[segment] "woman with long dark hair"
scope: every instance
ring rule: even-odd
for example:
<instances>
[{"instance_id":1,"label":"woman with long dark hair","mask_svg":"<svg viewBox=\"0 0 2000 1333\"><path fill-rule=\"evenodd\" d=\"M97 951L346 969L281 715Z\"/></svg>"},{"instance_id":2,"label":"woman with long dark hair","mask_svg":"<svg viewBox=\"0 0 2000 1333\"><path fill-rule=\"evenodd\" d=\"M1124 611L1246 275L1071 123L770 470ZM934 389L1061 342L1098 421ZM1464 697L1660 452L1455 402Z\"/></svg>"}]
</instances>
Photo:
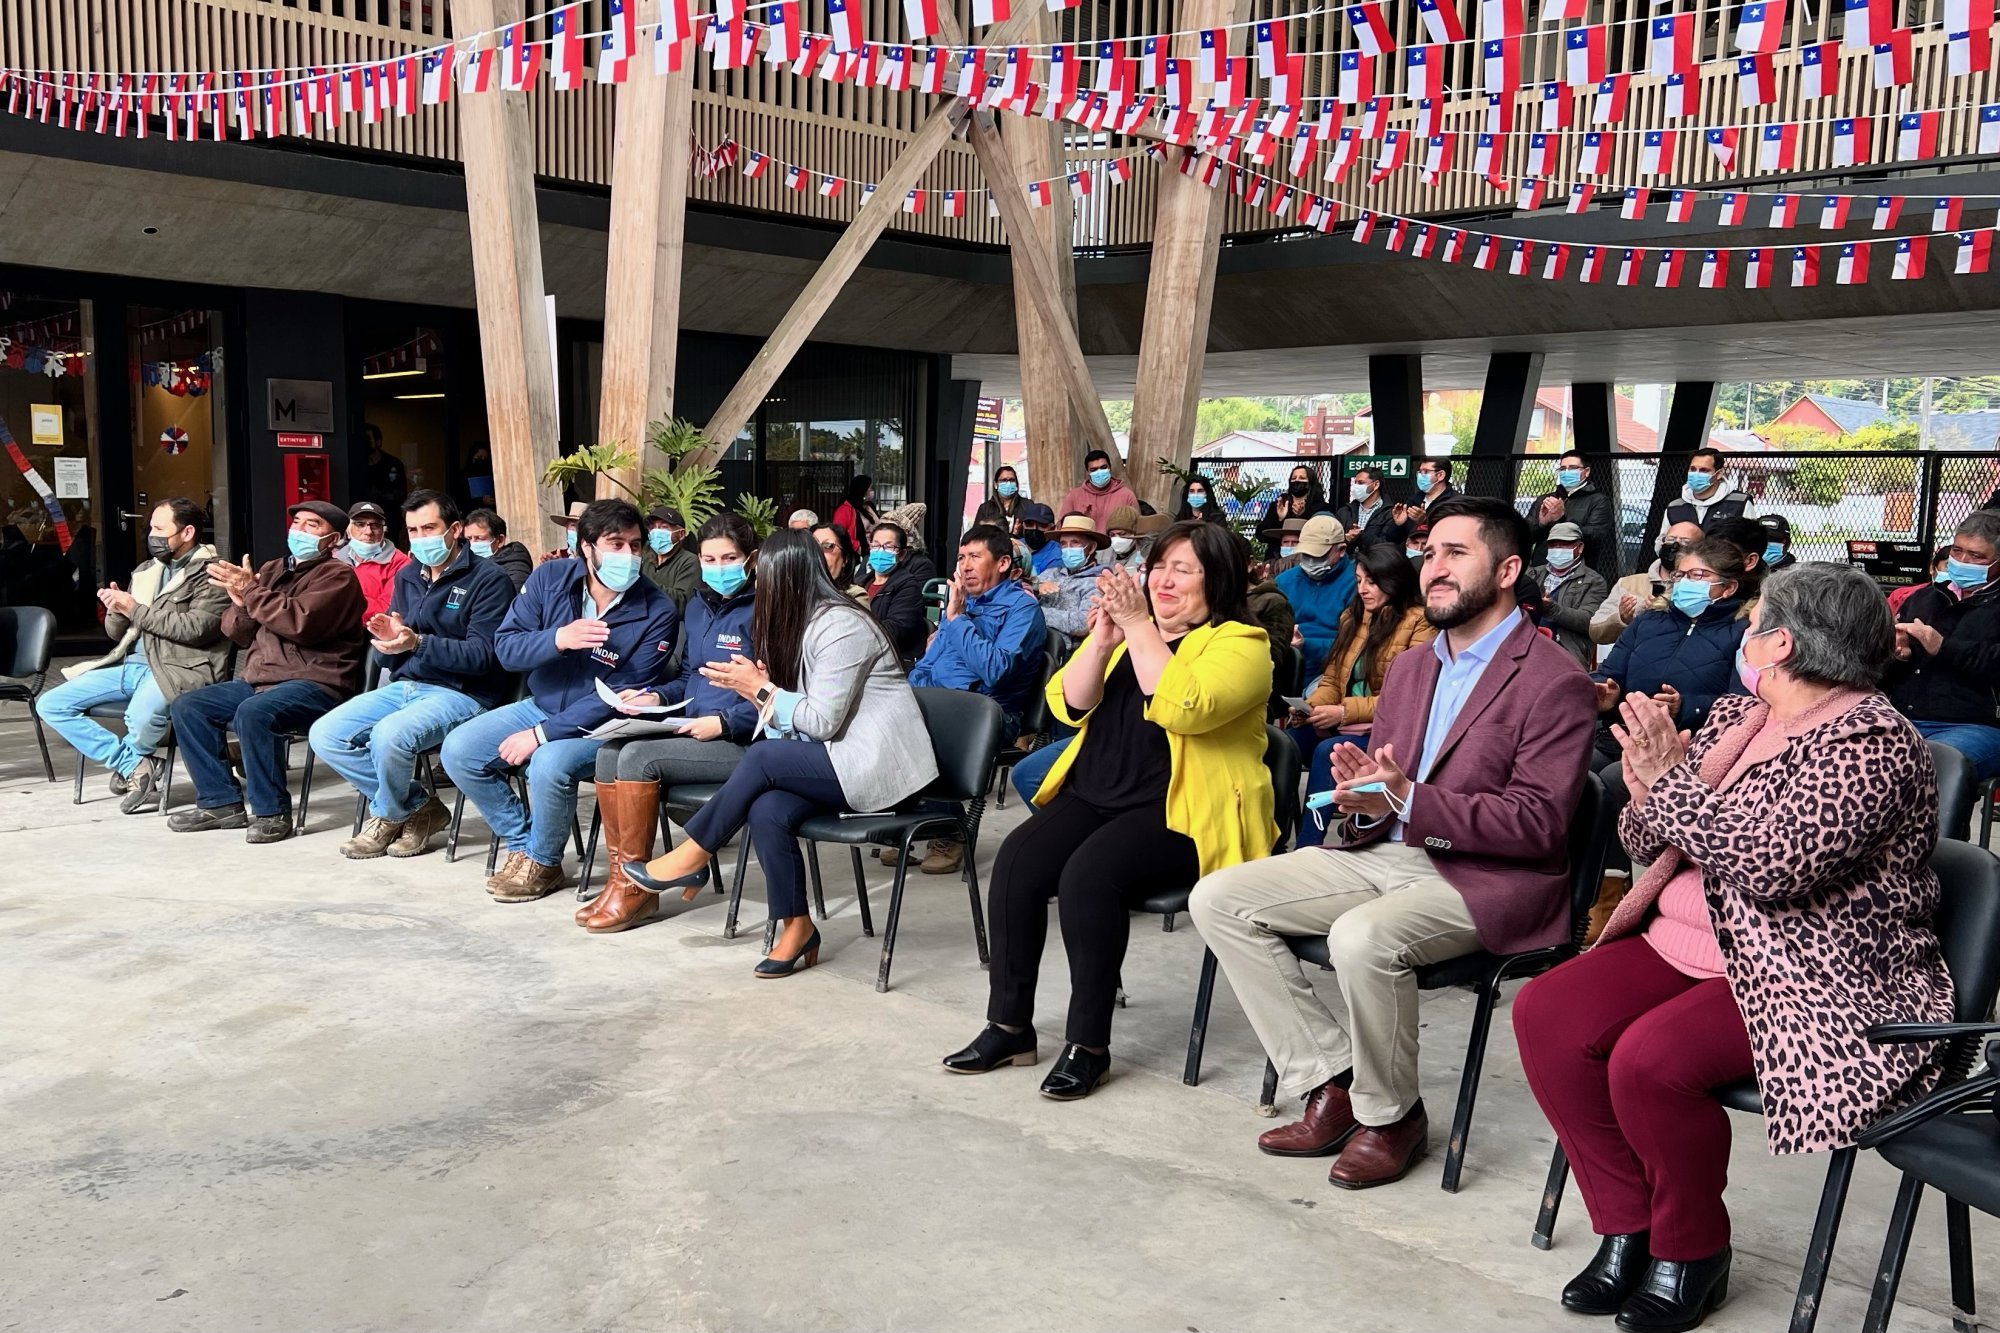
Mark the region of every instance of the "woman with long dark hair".
<instances>
[{"instance_id":1,"label":"woman with long dark hair","mask_svg":"<svg viewBox=\"0 0 2000 1333\"><path fill-rule=\"evenodd\" d=\"M1197 522L1228 523L1228 517L1215 493L1214 484L1205 476L1195 473L1184 482L1174 517L1175 522Z\"/></svg>"},{"instance_id":2,"label":"woman with long dark hair","mask_svg":"<svg viewBox=\"0 0 2000 1333\"><path fill-rule=\"evenodd\" d=\"M1357 558L1355 598L1338 622L1334 642L1315 687L1306 695L1304 711L1293 710L1288 729L1308 764L1307 799L1332 790L1331 753L1343 741L1365 748L1378 696L1391 662L1404 651L1430 642L1438 631L1426 618L1416 571L1400 547L1380 543L1363 548ZM1299 829L1299 845L1318 845L1324 832L1320 819L1309 816Z\"/></svg>"},{"instance_id":3,"label":"woman with long dark hair","mask_svg":"<svg viewBox=\"0 0 2000 1333\"><path fill-rule=\"evenodd\" d=\"M990 888L991 969L988 1026L968 1047L944 1058L946 1069L968 1075L1037 1061L1034 999L1051 898L1056 898L1072 983L1065 1047L1040 1090L1054 1100L1086 1097L1109 1071L1108 1040L1132 905L1137 898L1270 853L1276 837L1272 784L1264 765L1264 718L1273 672L1267 635L1250 620L1246 603L1248 554L1244 541L1223 525L1189 522L1162 532L1141 579L1116 566L1101 573L1088 636L1046 689L1051 713L1077 732L1035 793L1036 813L1003 840Z\"/></svg>"},{"instance_id":4,"label":"woman with long dark hair","mask_svg":"<svg viewBox=\"0 0 2000 1333\"><path fill-rule=\"evenodd\" d=\"M854 575L860 563L856 549L845 528L829 522L813 528L811 534L821 553L830 579L838 589L861 605L866 605L868 598L866 590L855 582Z\"/></svg>"},{"instance_id":5,"label":"woman with long dark hair","mask_svg":"<svg viewBox=\"0 0 2000 1333\"><path fill-rule=\"evenodd\" d=\"M1010 465L1002 464L994 471L992 502L1000 508L1002 519L1001 526L1013 536L1019 537L1022 508L1032 499L1020 486L1016 469Z\"/></svg>"},{"instance_id":6,"label":"woman with long dark hair","mask_svg":"<svg viewBox=\"0 0 2000 1333\"><path fill-rule=\"evenodd\" d=\"M1267 543L1267 553L1276 558L1278 539L1288 519L1303 520L1321 513L1331 513L1332 509L1315 470L1305 464L1297 464L1290 471L1285 488L1271 503L1257 528L1258 536Z\"/></svg>"},{"instance_id":7,"label":"woman with long dark hair","mask_svg":"<svg viewBox=\"0 0 2000 1333\"><path fill-rule=\"evenodd\" d=\"M886 810L935 780L937 773L930 737L893 645L871 616L833 586L820 550L807 533L774 533L760 552L749 656L739 653L700 669L707 681L756 706L762 732L715 796L687 822L683 843L651 862L625 864L625 875L648 894L680 887L690 899L709 881L714 853L746 825L765 877L770 911L779 928L771 953L755 968L758 977L782 977L815 964L820 941L809 914L796 829L814 814Z\"/></svg>"},{"instance_id":8,"label":"woman with long dark hair","mask_svg":"<svg viewBox=\"0 0 2000 1333\"><path fill-rule=\"evenodd\" d=\"M858 551L865 541L865 535L881 518L873 503L873 479L865 474L851 479L844 498L832 515L830 521L846 530Z\"/></svg>"}]
</instances>

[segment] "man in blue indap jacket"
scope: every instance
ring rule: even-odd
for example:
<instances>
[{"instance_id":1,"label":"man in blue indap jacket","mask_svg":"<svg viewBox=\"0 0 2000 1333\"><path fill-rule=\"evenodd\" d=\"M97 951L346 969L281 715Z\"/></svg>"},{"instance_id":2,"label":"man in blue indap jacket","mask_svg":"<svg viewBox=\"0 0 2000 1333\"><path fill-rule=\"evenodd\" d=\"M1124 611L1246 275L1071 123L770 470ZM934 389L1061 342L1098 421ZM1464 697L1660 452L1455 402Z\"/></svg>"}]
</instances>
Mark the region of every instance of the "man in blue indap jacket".
<instances>
[{"instance_id":1,"label":"man in blue indap jacket","mask_svg":"<svg viewBox=\"0 0 2000 1333\"><path fill-rule=\"evenodd\" d=\"M586 506L577 520L578 559L544 563L531 575L499 630L495 650L502 668L527 673L529 698L496 709L453 730L443 746L442 760L453 781L477 806L509 856L486 886L497 902L531 902L563 886L562 851L573 818L579 777L593 768L600 741L587 733L619 714L596 694L599 679L613 692L650 689L665 680L679 621L671 599L639 576L646 543L644 522L636 508L622 500L599 500ZM525 766L533 818L513 790L510 773Z\"/></svg>"},{"instance_id":2,"label":"man in blue indap jacket","mask_svg":"<svg viewBox=\"0 0 2000 1333\"><path fill-rule=\"evenodd\" d=\"M976 524L962 535L955 573L940 622L909 678L912 687L931 686L987 695L995 700L1003 712L1003 743L1018 736L1022 712L1041 683L1046 625L1038 599L1014 575L1012 538L998 526ZM954 840L932 839L920 867L928 875L959 871L964 847ZM883 854L892 863L896 853L891 849Z\"/></svg>"}]
</instances>

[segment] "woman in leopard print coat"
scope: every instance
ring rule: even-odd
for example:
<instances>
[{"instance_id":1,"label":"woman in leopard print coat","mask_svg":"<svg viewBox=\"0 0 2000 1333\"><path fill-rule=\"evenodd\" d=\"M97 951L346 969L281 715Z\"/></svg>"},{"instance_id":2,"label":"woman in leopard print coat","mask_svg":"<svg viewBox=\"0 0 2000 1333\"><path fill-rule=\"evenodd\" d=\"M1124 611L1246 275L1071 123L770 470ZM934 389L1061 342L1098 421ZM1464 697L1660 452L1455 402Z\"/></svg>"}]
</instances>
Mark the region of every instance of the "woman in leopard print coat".
<instances>
[{"instance_id":1,"label":"woman in leopard print coat","mask_svg":"<svg viewBox=\"0 0 2000 1333\"><path fill-rule=\"evenodd\" d=\"M1729 1220L1722 1198L1730 1140L1729 1115L1709 1091L1754 1073L1763 1099L1767 1144L1774 1154L1845 1147L1870 1122L1927 1091L1940 1078L1942 1050L1934 1044L1872 1045L1864 1031L1885 1021L1948 1021L1953 988L1930 923L1940 892L1928 862L1937 838L1938 786L1926 743L1875 688L1893 648L1893 625L1880 594L1858 570L1805 564L1771 577L1737 657L1747 695L1724 696L1692 743L1658 704L1641 696L1625 701L1618 733L1631 798L1618 831L1635 863L1651 862L1589 952L1523 988L1513 1010L1526 1074L1571 1162L1603 1247L1564 1293L1564 1305L1588 1313L1618 1313L1621 1328L1691 1327L1727 1295Z\"/></svg>"}]
</instances>

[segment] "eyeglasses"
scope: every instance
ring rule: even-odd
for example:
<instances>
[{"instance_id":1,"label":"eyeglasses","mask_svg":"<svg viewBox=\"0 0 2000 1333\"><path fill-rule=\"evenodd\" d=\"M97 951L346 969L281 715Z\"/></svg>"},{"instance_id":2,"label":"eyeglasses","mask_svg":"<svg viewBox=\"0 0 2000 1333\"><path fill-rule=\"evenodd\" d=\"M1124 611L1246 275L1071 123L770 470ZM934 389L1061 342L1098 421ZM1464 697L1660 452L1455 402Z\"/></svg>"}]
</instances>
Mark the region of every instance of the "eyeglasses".
<instances>
[{"instance_id":1,"label":"eyeglasses","mask_svg":"<svg viewBox=\"0 0 2000 1333\"><path fill-rule=\"evenodd\" d=\"M884 551L892 554L896 554L900 552L900 547L892 543L885 544L871 542L870 549L876 551Z\"/></svg>"},{"instance_id":2,"label":"eyeglasses","mask_svg":"<svg viewBox=\"0 0 2000 1333\"><path fill-rule=\"evenodd\" d=\"M820 550L831 553L840 550L839 542L833 540L824 540L816 543Z\"/></svg>"},{"instance_id":3,"label":"eyeglasses","mask_svg":"<svg viewBox=\"0 0 2000 1333\"><path fill-rule=\"evenodd\" d=\"M1692 581L1710 584L1723 582L1730 580L1712 571L1693 570L1695 571L1677 571L1675 576L1678 581Z\"/></svg>"}]
</instances>

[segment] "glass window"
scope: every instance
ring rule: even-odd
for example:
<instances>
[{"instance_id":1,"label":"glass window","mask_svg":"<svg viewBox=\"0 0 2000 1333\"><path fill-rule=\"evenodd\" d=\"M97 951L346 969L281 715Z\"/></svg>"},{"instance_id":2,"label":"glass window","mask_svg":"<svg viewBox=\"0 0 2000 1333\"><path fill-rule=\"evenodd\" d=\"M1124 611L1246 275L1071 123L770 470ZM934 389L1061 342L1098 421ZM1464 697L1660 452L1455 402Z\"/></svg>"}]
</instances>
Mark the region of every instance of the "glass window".
<instances>
[{"instance_id":1,"label":"glass window","mask_svg":"<svg viewBox=\"0 0 2000 1333\"><path fill-rule=\"evenodd\" d=\"M102 529L95 462L98 453L94 404L98 369L89 301L0 291L0 413L14 441L0 469L0 604L43 606L55 612L63 631L89 631L95 627Z\"/></svg>"},{"instance_id":2,"label":"glass window","mask_svg":"<svg viewBox=\"0 0 2000 1333\"><path fill-rule=\"evenodd\" d=\"M371 498L389 513L391 533L400 541L402 533L401 501L412 491L430 487L453 492L463 505L490 503L493 492L492 465L483 439L473 442L471 455L455 466L450 456L453 440L445 333L434 327L385 319L370 325L360 374L365 456L361 474L352 480L350 502ZM462 474L467 484L453 481Z\"/></svg>"},{"instance_id":3,"label":"glass window","mask_svg":"<svg viewBox=\"0 0 2000 1333\"><path fill-rule=\"evenodd\" d=\"M130 543L134 562L146 560L146 540L152 507L164 500L183 496L204 507L209 517L202 537L227 555L231 549L226 484L226 448L215 447L227 419L223 402L222 323L219 312L195 308L138 306L128 309L131 358L139 373L132 386L134 433L132 471L134 504L129 516L120 515L121 540Z\"/></svg>"}]
</instances>

